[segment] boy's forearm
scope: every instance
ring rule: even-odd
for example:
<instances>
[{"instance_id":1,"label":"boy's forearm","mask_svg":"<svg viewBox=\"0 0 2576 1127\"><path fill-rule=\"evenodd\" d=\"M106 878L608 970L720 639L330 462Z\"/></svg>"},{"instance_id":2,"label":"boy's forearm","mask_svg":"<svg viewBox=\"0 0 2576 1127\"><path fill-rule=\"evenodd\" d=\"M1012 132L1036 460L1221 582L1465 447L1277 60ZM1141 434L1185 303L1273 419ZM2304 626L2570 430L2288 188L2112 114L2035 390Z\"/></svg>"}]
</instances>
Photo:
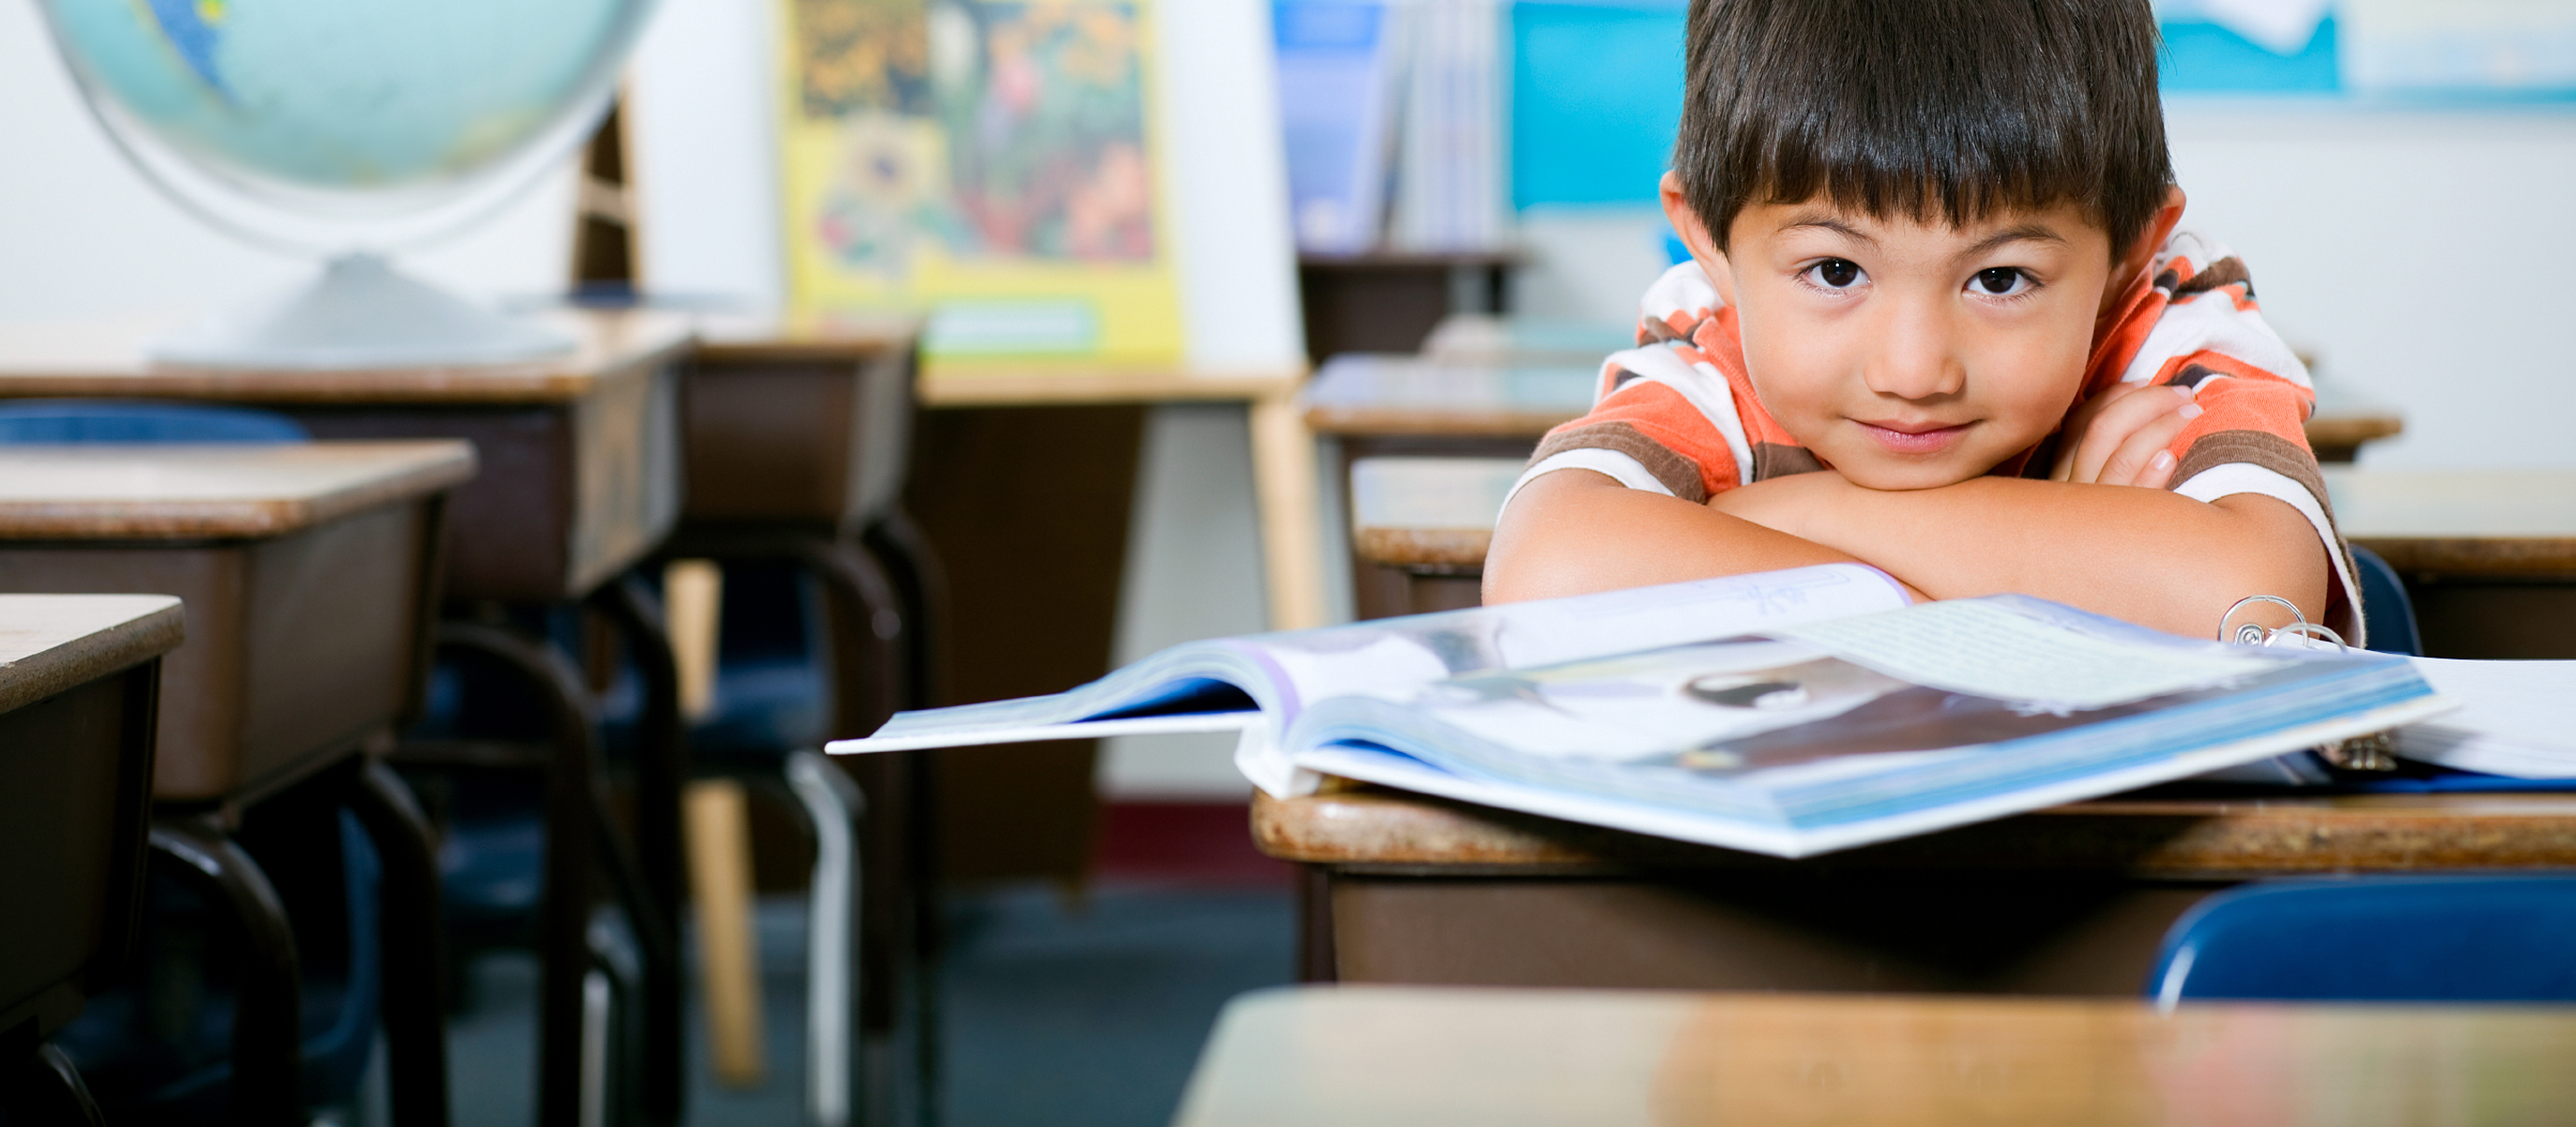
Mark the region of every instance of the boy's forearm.
<instances>
[{"instance_id":1,"label":"boy's forearm","mask_svg":"<svg viewBox=\"0 0 2576 1127\"><path fill-rule=\"evenodd\" d=\"M2208 636L2230 604L2247 595L2268 594L2289 598L2313 621L2322 619L2331 568L2313 528L2297 510L2273 498L2245 494L2206 503L2162 490L1983 477L1936 489L1884 492L1860 488L1827 471L1781 479L1721 495L1713 507L1873 563L1937 599L2010 592L2038 595L2176 633Z\"/></svg>"},{"instance_id":2,"label":"boy's forearm","mask_svg":"<svg viewBox=\"0 0 2576 1127\"><path fill-rule=\"evenodd\" d=\"M1602 474L1564 469L1541 477L1524 487L1500 517L1485 566L1484 601L1491 604L1552 597L1831 562L1854 562L1852 555L1675 497L1629 489Z\"/></svg>"}]
</instances>

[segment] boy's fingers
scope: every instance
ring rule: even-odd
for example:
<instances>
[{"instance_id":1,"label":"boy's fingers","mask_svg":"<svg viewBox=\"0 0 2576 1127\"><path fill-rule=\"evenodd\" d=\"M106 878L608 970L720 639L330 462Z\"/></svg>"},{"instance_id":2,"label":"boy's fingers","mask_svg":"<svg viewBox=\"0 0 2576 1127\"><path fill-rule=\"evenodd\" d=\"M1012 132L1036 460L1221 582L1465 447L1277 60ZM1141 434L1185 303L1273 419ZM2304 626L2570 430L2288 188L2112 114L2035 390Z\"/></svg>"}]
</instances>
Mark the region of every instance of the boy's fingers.
<instances>
[{"instance_id":1,"label":"boy's fingers","mask_svg":"<svg viewBox=\"0 0 2576 1127\"><path fill-rule=\"evenodd\" d=\"M2069 481L2079 453L2087 443L2094 420L2108 407L2152 385L2121 383L2076 406L2062 425L2063 440L2053 464L2051 480Z\"/></svg>"},{"instance_id":2,"label":"boy's fingers","mask_svg":"<svg viewBox=\"0 0 2576 1127\"><path fill-rule=\"evenodd\" d=\"M2133 452L2143 459L2179 431L2181 426L2200 414L2189 388L2160 388L2129 395L2107 404L2088 422L2071 456L2066 480L2081 483L2130 483L2129 477L2143 467L2143 462L2125 467L2122 472L2111 472L2110 463L2124 453ZM2130 441L2144 429L2161 428L2165 437L2151 446L2133 446Z\"/></svg>"},{"instance_id":3,"label":"boy's fingers","mask_svg":"<svg viewBox=\"0 0 2576 1127\"><path fill-rule=\"evenodd\" d=\"M2096 479L2100 483L2159 488L2169 479L2175 464L2169 448L2173 440L2198 413L2195 407L2168 413L2129 435L2106 461Z\"/></svg>"}]
</instances>

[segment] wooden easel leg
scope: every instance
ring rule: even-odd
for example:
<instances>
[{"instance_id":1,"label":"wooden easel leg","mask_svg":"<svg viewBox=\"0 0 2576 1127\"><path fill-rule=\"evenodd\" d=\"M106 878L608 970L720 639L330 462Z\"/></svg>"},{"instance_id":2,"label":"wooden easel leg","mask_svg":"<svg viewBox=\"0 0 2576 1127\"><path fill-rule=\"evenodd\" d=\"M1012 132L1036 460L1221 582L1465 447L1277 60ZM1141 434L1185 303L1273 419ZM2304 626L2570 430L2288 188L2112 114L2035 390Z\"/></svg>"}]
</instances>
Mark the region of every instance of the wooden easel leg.
<instances>
[{"instance_id":1,"label":"wooden easel leg","mask_svg":"<svg viewBox=\"0 0 2576 1127\"><path fill-rule=\"evenodd\" d=\"M1314 439L1293 396L1281 395L1256 400L1249 406L1250 442L1262 534L1262 545L1271 627L1278 630L1311 628L1327 623L1321 535L1318 525L1318 473Z\"/></svg>"}]
</instances>

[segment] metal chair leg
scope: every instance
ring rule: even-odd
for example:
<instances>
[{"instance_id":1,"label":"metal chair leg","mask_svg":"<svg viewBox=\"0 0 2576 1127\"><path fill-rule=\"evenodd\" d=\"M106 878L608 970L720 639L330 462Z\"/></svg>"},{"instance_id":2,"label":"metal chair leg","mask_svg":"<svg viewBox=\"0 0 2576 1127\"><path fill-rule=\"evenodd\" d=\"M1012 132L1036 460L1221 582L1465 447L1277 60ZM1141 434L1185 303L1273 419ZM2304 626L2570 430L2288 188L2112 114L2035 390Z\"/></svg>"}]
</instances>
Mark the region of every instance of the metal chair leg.
<instances>
[{"instance_id":1,"label":"metal chair leg","mask_svg":"<svg viewBox=\"0 0 2576 1127\"><path fill-rule=\"evenodd\" d=\"M857 1005L866 984L856 979L854 927L862 891L859 862L859 828L866 806L860 790L839 767L813 751L796 751L786 760L785 775L813 827L817 850L809 896L806 1119L814 1127L848 1127L856 1107Z\"/></svg>"},{"instance_id":2,"label":"metal chair leg","mask_svg":"<svg viewBox=\"0 0 2576 1127\"><path fill-rule=\"evenodd\" d=\"M407 785L384 763L369 758L356 767L343 790L344 798L375 844L383 867L381 988L391 1110L395 1127L445 1127L449 1122L443 979L446 962L441 886L435 834Z\"/></svg>"},{"instance_id":3,"label":"metal chair leg","mask_svg":"<svg viewBox=\"0 0 2576 1127\"><path fill-rule=\"evenodd\" d=\"M685 967L677 956L686 881L681 802L688 771L686 736L679 709L677 667L660 608L638 577L631 575L598 591L589 602L606 614L626 641L643 683L643 710L639 719L636 764L636 853L644 886L651 892L654 915L635 924L640 934L658 931L672 940L670 958L656 958L654 941L647 939L642 1009L645 1028L644 1115L652 1123L678 1123L685 1100Z\"/></svg>"},{"instance_id":4,"label":"metal chair leg","mask_svg":"<svg viewBox=\"0 0 2576 1127\"><path fill-rule=\"evenodd\" d=\"M27 1124L42 1127L105 1127L105 1120L74 1064L54 1044L41 1044L18 1065L0 1074L0 1120L12 1125Z\"/></svg>"},{"instance_id":5,"label":"metal chair leg","mask_svg":"<svg viewBox=\"0 0 2576 1127\"><path fill-rule=\"evenodd\" d=\"M197 816L157 818L148 836L151 851L176 863L176 873L220 905L242 940L232 1036L232 1072L229 1099L231 1121L242 1124L300 1124L304 1117L301 1087L301 983L298 957L292 929L276 891L258 865L216 826Z\"/></svg>"},{"instance_id":6,"label":"metal chair leg","mask_svg":"<svg viewBox=\"0 0 2576 1127\"><path fill-rule=\"evenodd\" d=\"M862 905L860 976L873 987L861 997L862 1031L910 1043L915 1101L926 1123L935 1123L938 1065L936 963L938 902L935 864L936 807L929 805L931 758L919 753L859 757L844 768L872 798L874 814L865 827L864 880L881 891ZM870 732L911 698L903 673L910 633L896 586L871 550L855 539L815 540L804 546L803 561L822 580L836 610L831 651L835 703L832 732Z\"/></svg>"},{"instance_id":7,"label":"metal chair leg","mask_svg":"<svg viewBox=\"0 0 2576 1127\"><path fill-rule=\"evenodd\" d=\"M599 833L596 776L598 756L591 706L578 670L558 648L506 629L481 623L446 621L437 627L440 648L470 650L503 662L543 690L550 707L554 742L546 782L547 828L545 890L540 909L540 983L537 1122L548 1127L593 1127L599 1111L585 1100L583 1062L585 1017L588 1011L585 984L591 957L588 933L595 888L593 877Z\"/></svg>"}]
</instances>

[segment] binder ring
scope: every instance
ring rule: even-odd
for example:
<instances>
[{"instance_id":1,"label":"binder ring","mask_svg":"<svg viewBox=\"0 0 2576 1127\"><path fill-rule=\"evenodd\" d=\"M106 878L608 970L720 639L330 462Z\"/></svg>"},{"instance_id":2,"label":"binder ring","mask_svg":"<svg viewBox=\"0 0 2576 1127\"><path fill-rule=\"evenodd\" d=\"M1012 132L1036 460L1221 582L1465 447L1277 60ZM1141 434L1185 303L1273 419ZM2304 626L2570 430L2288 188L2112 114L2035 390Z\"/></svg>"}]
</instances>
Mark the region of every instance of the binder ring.
<instances>
[{"instance_id":1,"label":"binder ring","mask_svg":"<svg viewBox=\"0 0 2576 1127\"><path fill-rule=\"evenodd\" d=\"M2253 595L2239 600L2232 604L2222 616L2217 639L2244 645L2267 645L2275 632L2254 623L2246 623L2236 627L2231 638L2228 624L2238 612L2251 604L2264 603L2276 604L2292 613L2293 626L2306 625L2306 620L2297 605L2282 597L2270 595Z\"/></svg>"},{"instance_id":2,"label":"binder ring","mask_svg":"<svg viewBox=\"0 0 2576 1127\"><path fill-rule=\"evenodd\" d=\"M2269 595L2256 595L2237 600L2222 617L2218 639L2244 645L2270 646L2280 644L2287 638L2306 637L2332 642L2339 651L2348 651L2351 647L2337 632L2321 624L2308 622L2295 604L2281 597ZM2251 622L2235 626L2232 637L2228 625L2238 612L2250 604L2271 603L2288 609L2294 621L2278 629L2267 629Z\"/></svg>"}]
</instances>

